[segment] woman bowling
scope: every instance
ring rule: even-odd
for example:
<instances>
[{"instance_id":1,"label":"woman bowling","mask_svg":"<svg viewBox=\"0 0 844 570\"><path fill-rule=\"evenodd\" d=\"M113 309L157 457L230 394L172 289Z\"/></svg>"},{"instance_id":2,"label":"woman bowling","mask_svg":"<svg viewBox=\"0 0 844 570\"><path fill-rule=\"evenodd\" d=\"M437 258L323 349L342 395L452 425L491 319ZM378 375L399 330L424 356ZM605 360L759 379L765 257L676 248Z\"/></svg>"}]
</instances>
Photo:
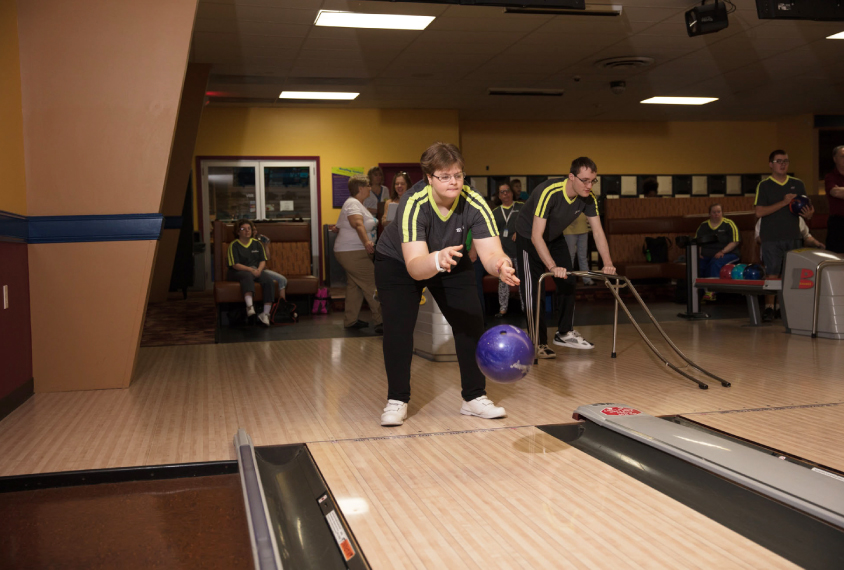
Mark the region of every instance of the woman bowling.
<instances>
[{"instance_id":1,"label":"woman bowling","mask_svg":"<svg viewBox=\"0 0 844 570\"><path fill-rule=\"evenodd\" d=\"M475 361L476 344L484 331L483 318L476 290L472 263L462 251L467 233L471 230L477 252L487 272L514 286L519 283L509 258L502 250L492 212L482 197L464 185L464 160L458 148L452 144L436 143L424 152L420 160L424 178L402 196L394 222L387 226L378 243L375 256L375 280L382 309L384 333L384 356L388 382L388 401L380 420L383 426L400 426L407 417L407 404L410 398L410 377L414 330L423 288L427 287L447 320L452 327L461 377L463 402L459 413L488 419L504 417L507 413L486 397L485 380Z\"/></svg>"}]
</instances>

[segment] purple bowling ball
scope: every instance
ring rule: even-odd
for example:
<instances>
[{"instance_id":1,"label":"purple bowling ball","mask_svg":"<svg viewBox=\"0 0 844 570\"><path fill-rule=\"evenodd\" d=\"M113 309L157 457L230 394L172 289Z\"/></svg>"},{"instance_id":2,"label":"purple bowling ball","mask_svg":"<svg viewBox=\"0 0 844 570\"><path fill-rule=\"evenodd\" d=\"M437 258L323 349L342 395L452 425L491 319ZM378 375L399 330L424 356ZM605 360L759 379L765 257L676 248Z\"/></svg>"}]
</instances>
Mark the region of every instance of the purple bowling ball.
<instances>
[{"instance_id":1,"label":"purple bowling ball","mask_svg":"<svg viewBox=\"0 0 844 570\"><path fill-rule=\"evenodd\" d=\"M494 381L502 383L510 383L518 381L529 372L534 358L534 347L528 336L523 330L511 325L498 325L486 331L479 340L476 351L476 362L484 375Z\"/></svg>"},{"instance_id":2,"label":"purple bowling ball","mask_svg":"<svg viewBox=\"0 0 844 570\"><path fill-rule=\"evenodd\" d=\"M802 209L810 204L810 200L805 196L800 195L794 198L789 204L789 209L791 213L795 215L799 215Z\"/></svg>"}]
</instances>

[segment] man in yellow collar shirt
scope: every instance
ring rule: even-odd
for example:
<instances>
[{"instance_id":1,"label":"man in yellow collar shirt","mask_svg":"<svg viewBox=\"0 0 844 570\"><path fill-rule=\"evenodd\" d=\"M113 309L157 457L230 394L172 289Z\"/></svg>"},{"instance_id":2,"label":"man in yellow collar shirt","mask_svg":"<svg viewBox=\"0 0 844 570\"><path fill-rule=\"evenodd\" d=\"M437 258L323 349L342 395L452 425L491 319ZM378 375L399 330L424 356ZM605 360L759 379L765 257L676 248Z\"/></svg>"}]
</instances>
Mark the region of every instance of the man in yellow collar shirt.
<instances>
[{"instance_id":1,"label":"man in yellow collar shirt","mask_svg":"<svg viewBox=\"0 0 844 570\"><path fill-rule=\"evenodd\" d=\"M562 307L558 328L553 341L555 345L578 349L591 349L595 346L583 338L573 327L576 281L572 274L572 260L563 231L583 213L587 216L598 251L603 261L602 272L615 275L606 238L600 222L597 200L591 189L597 181L597 165L588 157L579 157L572 162L568 176L563 179L551 179L537 186L531 193L519 215L516 240L522 296L524 300L529 334L537 346L539 358L555 358L556 354L548 348L544 309L545 286L538 288L538 279L542 273L553 272L556 286L561 293ZM537 297L541 298L538 338L533 338Z\"/></svg>"}]
</instances>

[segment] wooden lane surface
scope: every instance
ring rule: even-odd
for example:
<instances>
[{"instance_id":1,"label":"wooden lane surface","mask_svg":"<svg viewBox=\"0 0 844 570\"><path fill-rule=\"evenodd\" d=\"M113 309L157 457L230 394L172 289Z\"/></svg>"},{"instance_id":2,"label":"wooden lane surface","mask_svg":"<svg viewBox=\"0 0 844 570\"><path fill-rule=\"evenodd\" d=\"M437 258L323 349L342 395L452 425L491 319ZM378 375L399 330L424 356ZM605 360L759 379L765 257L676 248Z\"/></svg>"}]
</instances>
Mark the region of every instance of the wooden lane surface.
<instances>
[{"instance_id":1,"label":"wooden lane surface","mask_svg":"<svg viewBox=\"0 0 844 570\"><path fill-rule=\"evenodd\" d=\"M844 404L823 406L780 409L692 414L685 415L688 419L751 441L844 472Z\"/></svg>"},{"instance_id":2,"label":"wooden lane surface","mask_svg":"<svg viewBox=\"0 0 844 570\"><path fill-rule=\"evenodd\" d=\"M508 410L508 418L493 421L459 415L460 387L457 363L434 363L415 357L412 364L413 392L408 422L397 428L381 428L379 418L386 399L386 379L380 338L333 339L141 348L133 384L125 390L37 394L0 423L0 475L126 466L233 459L231 438L238 428L245 428L258 446L402 434L433 433L495 427L551 424L570 421L573 410L579 405L598 402L621 402L655 415L837 402L844 402L844 383L839 380L844 365L844 351L837 341L787 335L778 327L741 328L741 321L670 322L663 325L671 337L691 357L734 383L728 390L714 383L705 391L667 369L652 355L629 324L619 328L618 359L610 359L611 326L582 327L583 334L597 345L594 351L575 351L559 348L557 360L541 362L526 379L511 385L488 383L489 396Z\"/></svg>"},{"instance_id":3,"label":"wooden lane surface","mask_svg":"<svg viewBox=\"0 0 844 570\"><path fill-rule=\"evenodd\" d=\"M691 509L533 427L434 436L308 444L311 451L373 568L608 568L793 568L791 563Z\"/></svg>"}]
</instances>

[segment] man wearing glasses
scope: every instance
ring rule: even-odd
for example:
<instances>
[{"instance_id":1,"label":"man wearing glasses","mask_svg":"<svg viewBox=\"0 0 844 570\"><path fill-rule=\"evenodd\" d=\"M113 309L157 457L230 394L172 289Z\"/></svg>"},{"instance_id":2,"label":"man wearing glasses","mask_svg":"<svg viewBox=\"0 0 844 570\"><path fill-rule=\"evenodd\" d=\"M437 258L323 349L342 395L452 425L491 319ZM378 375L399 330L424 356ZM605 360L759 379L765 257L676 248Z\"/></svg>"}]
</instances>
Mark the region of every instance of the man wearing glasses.
<instances>
[{"instance_id":1,"label":"man wearing glasses","mask_svg":"<svg viewBox=\"0 0 844 570\"><path fill-rule=\"evenodd\" d=\"M756 216L761 219L760 235L761 245L761 256L768 278L780 278L785 256L788 251L802 247L803 243L798 218L791 213L788 207L792 199L799 195L806 196L805 186L802 181L788 175L789 159L786 151L777 149L769 155L769 166L772 174L758 184L754 203ZM765 295L765 306L762 316L764 322L771 322L776 316L774 307L775 295ZM801 210L799 215L809 221L815 210L810 204Z\"/></svg>"},{"instance_id":2,"label":"man wearing glasses","mask_svg":"<svg viewBox=\"0 0 844 570\"><path fill-rule=\"evenodd\" d=\"M557 331L554 336L554 344L575 349L591 349L595 346L584 339L573 327L576 279L568 273L572 270L572 260L563 231L583 213L587 216L598 251L604 263L602 271L609 274L617 273L610 257L607 241L599 219L597 201L591 190L596 181L597 167L591 159L582 156L572 162L569 175L564 179L550 179L534 189L520 212L516 227L517 233L516 244L522 277L520 286L525 305L529 335L538 347L538 358L555 358L555 353L548 348L544 309L545 287L538 288L538 279L543 273L553 272L557 290L561 292L563 304ZM536 316L537 296L541 299L540 305L538 338L533 338Z\"/></svg>"}]
</instances>

